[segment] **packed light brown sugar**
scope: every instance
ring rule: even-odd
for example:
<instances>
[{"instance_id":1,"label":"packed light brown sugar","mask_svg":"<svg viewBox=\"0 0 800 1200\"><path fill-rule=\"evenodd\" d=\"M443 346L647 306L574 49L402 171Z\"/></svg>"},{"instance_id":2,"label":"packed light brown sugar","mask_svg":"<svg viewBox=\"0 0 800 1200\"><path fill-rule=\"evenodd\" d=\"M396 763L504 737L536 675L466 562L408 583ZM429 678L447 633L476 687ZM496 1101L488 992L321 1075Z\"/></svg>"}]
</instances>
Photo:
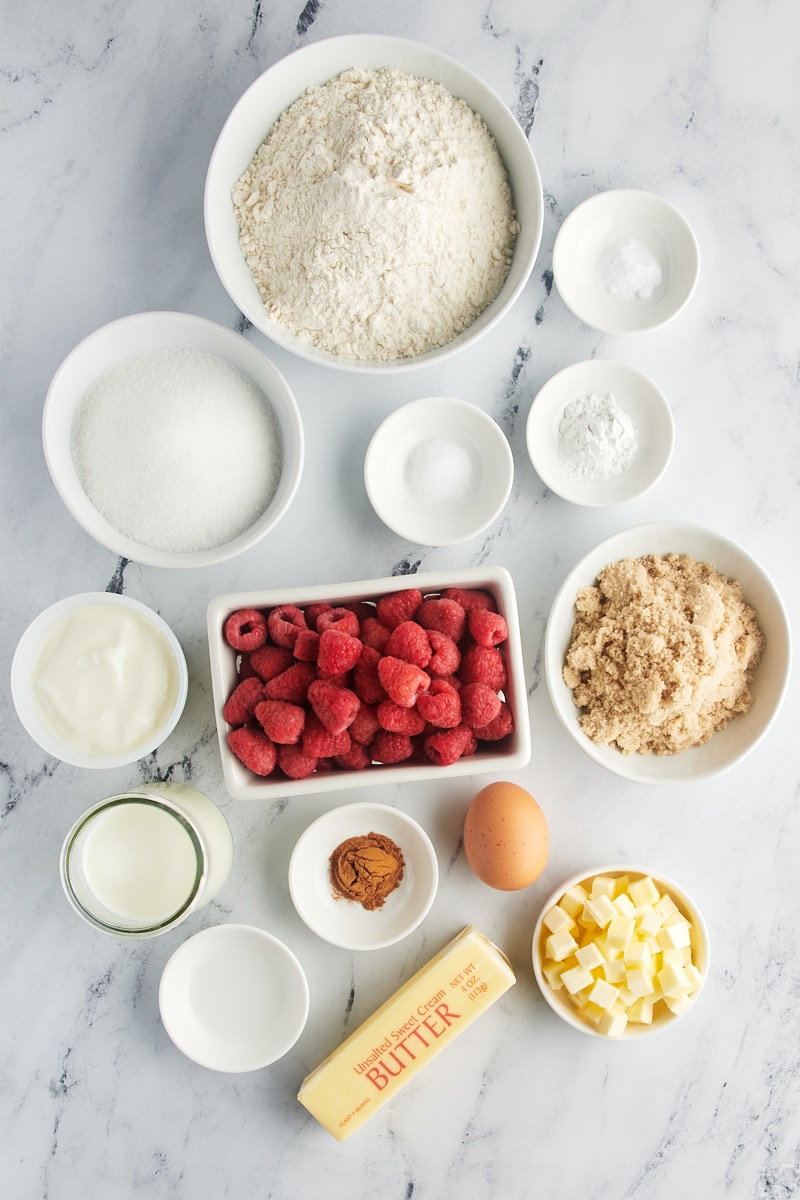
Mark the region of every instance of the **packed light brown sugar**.
<instances>
[{"instance_id":1,"label":"packed light brown sugar","mask_svg":"<svg viewBox=\"0 0 800 1200\"><path fill-rule=\"evenodd\" d=\"M672 755L705 742L737 714L747 712L753 700L749 685L765 644L755 611L744 602L741 585L719 573L714 567L685 555L672 554L620 560L603 568L594 585L580 590L575 601L576 618L562 674L579 710L582 729L594 743L613 746L625 753Z\"/></svg>"}]
</instances>

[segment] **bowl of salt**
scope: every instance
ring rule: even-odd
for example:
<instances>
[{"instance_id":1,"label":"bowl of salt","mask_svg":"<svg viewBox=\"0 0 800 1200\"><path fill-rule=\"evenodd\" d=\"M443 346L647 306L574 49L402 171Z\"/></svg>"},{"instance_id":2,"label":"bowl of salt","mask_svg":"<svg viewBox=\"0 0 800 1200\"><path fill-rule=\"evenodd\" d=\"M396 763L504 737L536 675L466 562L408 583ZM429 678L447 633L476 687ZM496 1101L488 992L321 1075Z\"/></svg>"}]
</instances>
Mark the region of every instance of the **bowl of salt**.
<instances>
[{"instance_id":1,"label":"bowl of salt","mask_svg":"<svg viewBox=\"0 0 800 1200\"><path fill-rule=\"evenodd\" d=\"M419 545L442 546L459 544L477 536L496 520L508 501L513 481L513 458L510 446L498 424L486 412L463 400L446 397L421 398L397 409L378 427L371 440L365 457L364 474L366 490L373 508L382 521L398 535Z\"/></svg>"}]
</instances>

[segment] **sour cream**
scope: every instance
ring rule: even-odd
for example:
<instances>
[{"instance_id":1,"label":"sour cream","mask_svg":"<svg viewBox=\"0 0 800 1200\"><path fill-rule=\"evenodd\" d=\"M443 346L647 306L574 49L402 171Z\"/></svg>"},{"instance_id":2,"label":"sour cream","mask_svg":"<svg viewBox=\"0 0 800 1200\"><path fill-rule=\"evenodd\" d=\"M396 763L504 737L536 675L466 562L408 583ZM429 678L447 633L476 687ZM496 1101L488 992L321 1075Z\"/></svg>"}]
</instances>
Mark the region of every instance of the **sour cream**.
<instances>
[{"instance_id":1,"label":"sour cream","mask_svg":"<svg viewBox=\"0 0 800 1200\"><path fill-rule=\"evenodd\" d=\"M66 614L45 634L31 669L31 691L40 719L65 746L88 756L113 757L126 754L151 740L166 724L178 700L180 681L175 654L161 631L140 613L124 605L94 603L85 605Z\"/></svg>"}]
</instances>

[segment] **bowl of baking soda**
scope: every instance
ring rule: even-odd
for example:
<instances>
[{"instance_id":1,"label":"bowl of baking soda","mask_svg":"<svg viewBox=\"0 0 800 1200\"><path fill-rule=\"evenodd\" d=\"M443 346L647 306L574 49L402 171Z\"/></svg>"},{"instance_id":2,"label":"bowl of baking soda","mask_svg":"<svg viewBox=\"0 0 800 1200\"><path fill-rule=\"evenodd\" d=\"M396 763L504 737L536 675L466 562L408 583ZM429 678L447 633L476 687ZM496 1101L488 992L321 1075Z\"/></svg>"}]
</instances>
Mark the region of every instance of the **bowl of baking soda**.
<instances>
[{"instance_id":1,"label":"bowl of baking soda","mask_svg":"<svg viewBox=\"0 0 800 1200\"><path fill-rule=\"evenodd\" d=\"M271 531L289 508L303 474L304 438L300 412L288 384L271 362L242 336L212 321L179 312L148 312L125 317L97 329L74 348L55 373L45 401L42 432L45 457L55 486L70 513L94 539L119 555L145 565L165 567L203 567L227 560L252 547Z\"/></svg>"}]
</instances>

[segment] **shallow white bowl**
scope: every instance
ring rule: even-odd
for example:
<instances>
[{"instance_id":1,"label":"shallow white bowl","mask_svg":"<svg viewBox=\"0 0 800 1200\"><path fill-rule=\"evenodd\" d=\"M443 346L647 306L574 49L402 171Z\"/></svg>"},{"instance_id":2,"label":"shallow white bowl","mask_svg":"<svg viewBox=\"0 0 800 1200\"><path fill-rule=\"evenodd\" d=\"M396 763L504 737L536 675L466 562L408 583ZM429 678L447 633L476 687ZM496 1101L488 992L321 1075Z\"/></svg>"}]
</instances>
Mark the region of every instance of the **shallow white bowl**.
<instances>
[{"instance_id":1,"label":"shallow white bowl","mask_svg":"<svg viewBox=\"0 0 800 1200\"><path fill-rule=\"evenodd\" d=\"M72 516L94 539L118 555L146 565L162 567L203 567L225 561L251 548L272 530L288 509L298 487L303 470L304 440L300 411L286 381L268 359L240 335L210 320L178 312L145 312L121 318L91 333L70 352L52 379L45 401L42 432L45 460L56 488ZM73 423L84 394L99 376L125 358L149 350L183 348L213 354L233 364L251 378L268 399L279 425L282 447L280 482L269 506L248 530L221 546L182 554L156 549L137 542L117 530L91 503L75 470L71 444Z\"/></svg>"},{"instance_id":2,"label":"shallow white bowl","mask_svg":"<svg viewBox=\"0 0 800 1200\"><path fill-rule=\"evenodd\" d=\"M512 449L501 429L486 412L462 400L444 397L421 398L397 409L377 428L366 453L364 471L366 489L374 510L387 526L400 536L421 545L440 546L458 544L480 534L500 515L509 498L514 474ZM434 440L443 443L435 490L424 495L410 470L416 452ZM462 492L454 479L452 495L448 491L446 452L451 449L470 461L470 490Z\"/></svg>"},{"instance_id":3,"label":"shallow white bowl","mask_svg":"<svg viewBox=\"0 0 800 1200\"><path fill-rule=\"evenodd\" d=\"M617 533L594 548L569 572L551 607L545 638L545 668L549 694L560 720L580 748L597 763L618 776L638 784L675 785L700 782L716 776L733 767L757 746L774 722L787 689L791 662L791 636L787 615L780 596L766 571L745 549L723 535L689 523L667 522L640 525ZM561 671L572 636L575 597L582 587L593 585L600 570L611 562L652 554L661 555L672 553L685 554L712 565L724 575L742 584L744 600L754 608L767 642L750 687L754 700L748 713L738 715L703 745L669 756L631 754L626 756L613 747L597 745L582 731L572 693L563 680Z\"/></svg>"},{"instance_id":4,"label":"shallow white bowl","mask_svg":"<svg viewBox=\"0 0 800 1200\"><path fill-rule=\"evenodd\" d=\"M335 808L314 821L298 839L289 863L289 888L293 903L300 917L313 932L333 945L350 950L370 950L382 948L400 941L418 927L432 906L438 886L438 864L434 848L427 834L417 822L395 808L382 804L358 803ZM342 841L372 833L381 834L391 839L403 852L404 874L400 883L379 908L369 911L356 901L350 901L334 893L330 876L330 855Z\"/></svg>"},{"instance_id":5,"label":"shallow white bowl","mask_svg":"<svg viewBox=\"0 0 800 1200\"><path fill-rule=\"evenodd\" d=\"M532 952L534 973L543 997L554 1012L565 1022L584 1034L614 1042L630 1042L672 1027L680 1019L692 1011L706 982L710 965L710 946L708 930L702 914L693 900L679 885L661 873L639 865L612 864L582 871L565 880L548 898L542 908L534 930ZM621 1035L612 1037L605 1034L581 1014L564 988L554 991L543 974L544 945L548 932L543 925L543 918L562 897L567 890L580 883L586 884L599 875L621 876L628 875L633 879L650 876L662 893L667 892L683 914L691 922L691 938L692 960L702 976L702 981L693 996L692 1004L680 1014L674 1014L661 1003L654 1012L653 1022L649 1025L629 1022Z\"/></svg>"},{"instance_id":6,"label":"shallow white bowl","mask_svg":"<svg viewBox=\"0 0 800 1200\"><path fill-rule=\"evenodd\" d=\"M570 365L552 377L537 394L529 411L526 427L527 448L534 469L548 488L566 500L588 507L609 507L622 504L640 496L653 487L666 470L674 448L674 422L671 409L665 397L648 377L625 363L599 359L594 359ZM636 426L638 447L635 459L627 469L607 480L591 481L581 479L564 460L559 450L559 425L568 404L584 395L605 395L609 393L613 395L621 411L629 416Z\"/></svg>"},{"instance_id":7,"label":"shallow white bowl","mask_svg":"<svg viewBox=\"0 0 800 1200\"><path fill-rule=\"evenodd\" d=\"M133 598L113 593L99 592L78 594L62 599L38 615L25 630L17 646L12 662L10 681L13 701L21 723L36 743L49 754L70 765L95 769L107 769L130 764L150 754L162 744L176 727L185 706L188 689L188 671L184 653L173 631L156 612ZM56 624L69 614L89 605L97 604L123 606L138 613L160 633L173 657L178 679L178 688L175 703L163 726L148 739L128 752L118 756L100 756L83 753L64 743L45 722L34 699L33 673L43 641Z\"/></svg>"},{"instance_id":8,"label":"shallow white bowl","mask_svg":"<svg viewBox=\"0 0 800 1200\"><path fill-rule=\"evenodd\" d=\"M221 1072L235 1073L253 1071L273 1063L288 1052L303 1032L309 1011L309 989L303 968L289 948L268 932L246 924L227 924L210 927L190 937L172 954L163 971L159 989L159 1009L165 1029L177 1048L199 1065Z\"/></svg>"},{"instance_id":9,"label":"shallow white bowl","mask_svg":"<svg viewBox=\"0 0 800 1200\"><path fill-rule=\"evenodd\" d=\"M205 229L212 260L228 295L252 324L275 342L303 358L330 366L362 371L393 372L430 365L448 358L491 329L513 305L530 275L539 249L543 224L542 184L534 156L520 125L498 96L479 78L455 60L433 48L401 38L370 34L355 34L327 39L305 46L277 62L253 82L234 107L219 136L209 165L205 190ZM231 197L232 189L279 115L310 86L322 84L351 67L377 68L393 66L410 74L435 80L464 101L483 118L495 140L507 171L520 227L509 274L498 296L461 335L445 346L416 357L380 362L341 358L315 348L269 319L238 244L239 228Z\"/></svg>"},{"instance_id":10,"label":"shallow white bowl","mask_svg":"<svg viewBox=\"0 0 800 1200\"><path fill-rule=\"evenodd\" d=\"M270 800L279 797L338 790L468 776L491 772L502 773L526 765L531 755L530 724L518 611L512 577L504 567L487 567L402 576L339 584L223 595L212 600L206 613L214 704L224 780L229 794L236 799ZM482 742L476 752L446 767L413 759L394 765L373 765L361 770L329 769L300 780L287 779L277 771L262 779L246 769L227 746L226 736L230 728L221 714L226 700L237 682L236 654L224 640L223 631L227 616L241 608L269 609L284 604L306 605L323 601L335 606L362 600L373 600L406 587L417 587L425 597L451 587L488 590L508 625L508 638L503 648L508 679L504 694L514 716L515 730L501 742Z\"/></svg>"},{"instance_id":11,"label":"shallow white bowl","mask_svg":"<svg viewBox=\"0 0 800 1200\"><path fill-rule=\"evenodd\" d=\"M648 331L666 324L686 306L697 284L700 266L699 248L693 230L678 209L658 195L634 189L620 189L597 194L580 204L564 221L555 240L553 254L554 279L560 295L574 315L591 327L608 334L624 334ZM604 264L615 246L626 239L634 239L644 245L657 260L661 269L661 282L647 299L622 300L611 295L604 281Z\"/></svg>"}]
</instances>

